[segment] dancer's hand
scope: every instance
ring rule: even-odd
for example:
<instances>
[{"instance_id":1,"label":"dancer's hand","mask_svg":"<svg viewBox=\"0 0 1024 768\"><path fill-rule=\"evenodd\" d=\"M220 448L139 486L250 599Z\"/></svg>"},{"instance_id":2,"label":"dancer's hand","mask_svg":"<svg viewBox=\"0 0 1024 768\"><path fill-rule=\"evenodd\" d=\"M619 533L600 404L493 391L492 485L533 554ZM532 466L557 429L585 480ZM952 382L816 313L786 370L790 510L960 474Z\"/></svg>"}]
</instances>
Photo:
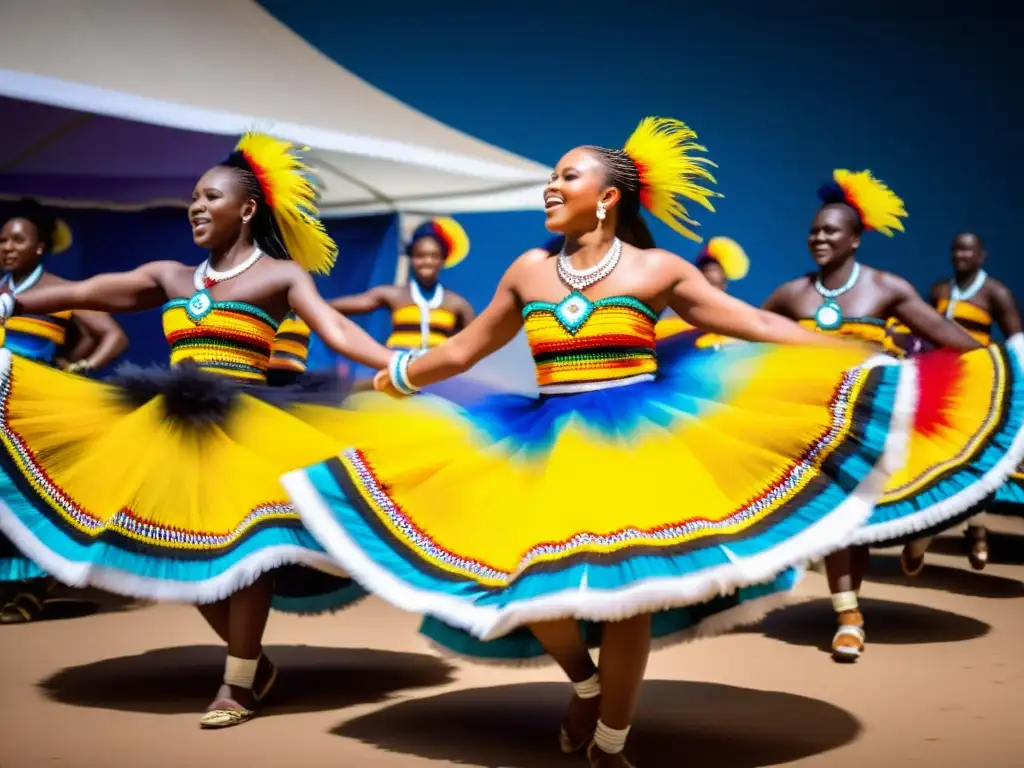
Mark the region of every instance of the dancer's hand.
<instances>
[{"instance_id":1,"label":"dancer's hand","mask_svg":"<svg viewBox=\"0 0 1024 768\"><path fill-rule=\"evenodd\" d=\"M387 369L383 369L376 372L373 382L373 386L376 391L398 398L405 397L395 388Z\"/></svg>"}]
</instances>

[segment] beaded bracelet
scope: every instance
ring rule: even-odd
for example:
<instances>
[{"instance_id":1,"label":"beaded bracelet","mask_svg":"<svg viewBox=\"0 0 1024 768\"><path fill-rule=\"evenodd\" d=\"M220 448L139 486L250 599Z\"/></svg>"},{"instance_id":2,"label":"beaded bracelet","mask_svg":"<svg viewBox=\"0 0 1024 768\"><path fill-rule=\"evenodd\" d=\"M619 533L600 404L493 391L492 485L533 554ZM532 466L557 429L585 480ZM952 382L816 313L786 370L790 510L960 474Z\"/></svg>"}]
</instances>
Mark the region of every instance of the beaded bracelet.
<instances>
[{"instance_id":1,"label":"beaded bracelet","mask_svg":"<svg viewBox=\"0 0 1024 768\"><path fill-rule=\"evenodd\" d=\"M395 353L390 360L388 368L390 380L395 389L400 393L406 395L413 395L418 389L410 381L408 377L408 367L414 356L412 352L408 351L401 351Z\"/></svg>"}]
</instances>

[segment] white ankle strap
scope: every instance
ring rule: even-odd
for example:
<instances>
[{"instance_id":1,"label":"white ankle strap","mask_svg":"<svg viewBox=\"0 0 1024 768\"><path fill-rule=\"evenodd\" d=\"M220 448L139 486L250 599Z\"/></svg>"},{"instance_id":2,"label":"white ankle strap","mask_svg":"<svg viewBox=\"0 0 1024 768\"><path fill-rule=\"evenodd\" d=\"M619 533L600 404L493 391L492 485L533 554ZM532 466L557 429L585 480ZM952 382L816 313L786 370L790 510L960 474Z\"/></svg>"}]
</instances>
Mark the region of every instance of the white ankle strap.
<instances>
[{"instance_id":1,"label":"white ankle strap","mask_svg":"<svg viewBox=\"0 0 1024 768\"><path fill-rule=\"evenodd\" d=\"M592 699L598 697L601 692L600 684L598 675L596 673L589 678L579 683L572 683L573 688L577 697L581 699Z\"/></svg>"},{"instance_id":2,"label":"white ankle strap","mask_svg":"<svg viewBox=\"0 0 1024 768\"><path fill-rule=\"evenodd\" d=\"M229 655L226 660L224 679L224 683L230 686L243 689L252 690L259 662L259 659L243 659L235 657Z\"/></svg>"},{"instance_id":3,"label":"white ankle strap","mask_svg":"<svg viewBox=\"0 0 1024 768\"><path fill-rule=\"evenodd\" d=\"M595 731L594 740L595 745L603 752L610 755L622 753L631 727L620 730L612 729L605 725L602 721L598 720L597 726Z\"/></svg>"},{"instance_id":4,"label":"white ankle strap","mask_svg":"<svg viewBox=\"0 0 1024 768\"><path fill-rule=\"evenodd\" d=\"M837 613L858 610L858 596L856 591L845 591L832 594L831 597L833 607L835 612Z\"/></svg>"}]
</instances>

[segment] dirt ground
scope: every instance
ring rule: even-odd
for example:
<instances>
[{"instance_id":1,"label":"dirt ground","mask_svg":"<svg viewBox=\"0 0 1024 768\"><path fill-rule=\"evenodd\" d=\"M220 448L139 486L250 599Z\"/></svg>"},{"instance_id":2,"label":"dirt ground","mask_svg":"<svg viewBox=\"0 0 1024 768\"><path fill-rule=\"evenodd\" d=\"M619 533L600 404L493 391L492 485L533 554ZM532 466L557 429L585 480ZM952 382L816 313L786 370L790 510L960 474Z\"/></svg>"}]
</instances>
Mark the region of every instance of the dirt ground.
<instances>
[{"instance_id":1,"label":"dirt ground","mask_svg":"<svg viewBox=\"0 0 1024 768\"><path fill-rule=\"evenodd\" d=\"M99 594L100 610L81 601L82 593L67 593L74 598L51 604L52 621L0 629L0 723L0 767L13 768L44 766L162 767L203 766L483 766L489 768L558 768L586 763L557 754L556 731L569 690L554 668L512 669L450 664L433 655L415 633L417 619L373 599L339 615L311 618L272 616L267 636L268 651L283 669L272 706L249 725L220 732L200 732L196 719L218 686L224 655L194 610L184 606L139 606ZM993 564L981 574L969 570L958 536L937 540L924 573L912 583L901 577L895 553L876 554L861 600L868 619L868 650L858 665L836 665L826 653L833 623L823 576L813 573L801 584L797 604L773 614L759 628L654 653L630 741L630 753L640 768L691 766L734 768L779 765L843 767L942 766L993 768L1024 765L1024 653L1020 651L1024 630L1024 537L993 535Z\"/></svg>"}]
</instances>

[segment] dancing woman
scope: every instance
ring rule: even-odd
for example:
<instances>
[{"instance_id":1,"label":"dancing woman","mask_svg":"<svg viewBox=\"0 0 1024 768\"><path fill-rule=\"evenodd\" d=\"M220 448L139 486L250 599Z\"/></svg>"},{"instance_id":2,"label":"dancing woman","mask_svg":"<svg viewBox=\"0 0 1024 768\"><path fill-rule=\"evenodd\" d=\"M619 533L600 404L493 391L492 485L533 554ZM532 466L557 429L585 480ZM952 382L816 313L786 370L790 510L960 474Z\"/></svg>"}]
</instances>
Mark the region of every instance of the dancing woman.
<instances>
[{"instance_id":1,"label":"dancing woman","mask_svg":"<svg viewBox=\"0 0 1024 768\"><path fill-rule=\"evenodd\" d=\"M586 747L593 766L629 766L622 753L651 644L720 632L738 623L754 621L784 599L798 577L792 567L837 549L866 516L894 463L914 395L911 369L851 344L830 340L715 290L693 265L656 247L640 213L643 207L694 240L682 197L712 210L711 172L692 131L677 120L645 119L621 151L582 146L562 157L544 194L548 229L566 236L557 256L539 247L524 254L505 273L489 306L466 330L422 356L400 351L377 377L378 389L403 395L462 372L525 329L534 360L540 397L499 396L464 410L425 395L400 401L371 392L355 399L352 450L282 480L311 531L361 584L403 609L429 614L422 631L446 649L486 662L551 656L571 679L575 693L564 721L559 746L568 753ZM678 356L655 354L655 323L669 305L686 321L709 331L767 344L730 344L717 351L688 349ZM679 486L687 487L686 511L678 502ZM597 666L587 648L601 645Z\"/></svg>"},{"instance_id":2,"label":"dancing woman","mask_svg":"<svg viewBox=\"0 0 1024 768\"><path fill-rule=\"evenodd\" d=\"M390 353L323 301L307 271L326 271L335 261L335 247L315 215L314 191L289 143L250 133L225 162L209 170L196 184L188 213L195 243L210 253L198 267L169 261L148 263L128 273L100 275L78 283L63 283L0 299L2 315L42 314L68 308L127 312L163 307L163 326L170 348L170 369L127 369L103 384L57 371L0 350L0 529L45 570L69 585L92 585L134 597L194 603L229 648L223 684L200 725L222 728L249 720L277 674L260 650L274 589L272 570L285 565L302 565L344 577L304 528L277 480L283 471L331 454L340 444L326 434L345 418L341 410L316 404L318 398L337 400L338 393L265 386L272 341L280 323L292 310L337 352L369 366L386 365ZM363 594L354 586L347 599Z\"/></svg>"},{"instance_id":3,"label":"dancing woman","mask_svg":"<svg viewBox=\"0 0 1024 768\"><path fill-rule=\"evenodd\" d=\"M109 314L90 312L59 312L45 315L20 316L0 330L3 347L14 353L47 365L59 365L58 356L63 351L68 357L66 364L70 371L81 373L107 366L127 349L127 338L120 326ZM0 263L4 271L0 291L15 296L38 291L66 281L44 269L44 259L63 252L71 246L71 232L67 225L35 201L24 200L0 230ZM0 580L7 588L6 601L0 613L0 623L6 624L30 622L42 617L44 600L53 583L33 561L23 555L6 537L0 536ZM69 336L79 335L79 342L69 351L65 350Z\"/></svg>"},{"instance_id":4,"label":"dancing woman","mask_svg":"<svg viewBox=\"0 0 1024 768\"><path fill-rule=\"evenodd\" d=\"M1022 332L1021 317L1012 293L1003 283L990 276L983 267L986 257L985 247L980 237L974 233L962 232L954 237L951 250L953 277L934 283L931 292L931 302L941 314L960 326L981 345L991 344L993 326L998 326L1006 339ZM969 546L969 561L975 570L984 570L989 556L987 532L980 515L969 520L965 533ZM1020 504L1024 499L1020 491L1022 475L1019 467L997 491L990 511L1012 511L1020 515Z\"/></svg>"},{"instance_id":5,"label":"dancing woman","mask_svg":"<svg viewBox=\"0 0 1024 768\"><path fill-rule=\"evenodd\" d=\"M865 649L864 620L857 597L866 571L870 545L880 547L900 543L953 525L1002 482L1022 451L1021 431L1024 390L1020 367L1022 339L1016 335L1004 349L995 346L958 357L945 350L920 357L919 371L933 380L936 386L922 391L910 442L907 464L893 475L867 523L852 538L853 546L826 557L826 568L838 627L831 644L835 661L856 661ZM819 190L821 205L811 225L808 246L818 270L781 285L763 306L819 332L863 339L898 357L903 351L890 344L891 317L932 346L977 351L981 345L929 306L906 280L858 262L857 254L864 232L873 230L889 236L903 229L904 203L885 185L867 172L835 171L833 180ZM927 538L906 546L900 560L909 576L922 569ZM941 367L944 379L933 374Z\"/></svg>"},{"instance_id":6,"label":"dancing woman","mask_svg":"<svg viewBox=\"0 0 1024 768\"><path fill-rule=\"evenodd\" d=\"M329 302L334 309L348 316L366 314L385 307L391 312L392 331L385 345L392 349L428 349L439 345L469 324L475 316L470 302L458 294L445 288L440 281L440 271L457 266L469 253L469 240L463 228L452 218L438 217L424 223L415 230L406 249L412 273L408 286L379 286L357 295L333 299Z\"/></svg>"}]
</instances>

